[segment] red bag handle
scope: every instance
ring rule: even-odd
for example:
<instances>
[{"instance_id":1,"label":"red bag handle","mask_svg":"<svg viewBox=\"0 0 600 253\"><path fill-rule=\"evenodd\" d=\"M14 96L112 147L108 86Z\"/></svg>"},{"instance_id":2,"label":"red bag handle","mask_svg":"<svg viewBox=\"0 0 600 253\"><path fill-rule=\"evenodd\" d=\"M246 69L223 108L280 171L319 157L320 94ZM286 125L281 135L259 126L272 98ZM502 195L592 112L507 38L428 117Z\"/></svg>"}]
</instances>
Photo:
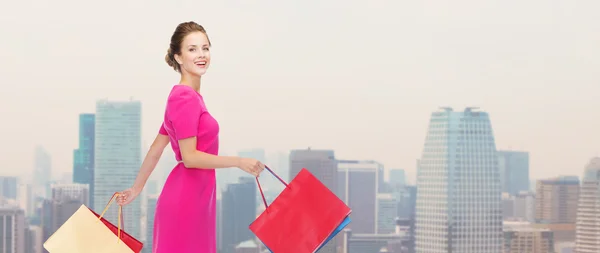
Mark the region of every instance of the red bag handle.
<instances>
[{"instance_id":1,"label":"red bag handle","mask_svg":"<svg viewBox=\"0 0 600 253\"><path fill-rule=\"evenodd\" d=\"M288 187L288 184L275 173L267 166L265 164L265 169L266 169L282 183L287 187ZM265 211L268 206L261 186L257 176L256 178L255 178L259 188L263 200L265 207Z\"/></svg>"}]
</instances>

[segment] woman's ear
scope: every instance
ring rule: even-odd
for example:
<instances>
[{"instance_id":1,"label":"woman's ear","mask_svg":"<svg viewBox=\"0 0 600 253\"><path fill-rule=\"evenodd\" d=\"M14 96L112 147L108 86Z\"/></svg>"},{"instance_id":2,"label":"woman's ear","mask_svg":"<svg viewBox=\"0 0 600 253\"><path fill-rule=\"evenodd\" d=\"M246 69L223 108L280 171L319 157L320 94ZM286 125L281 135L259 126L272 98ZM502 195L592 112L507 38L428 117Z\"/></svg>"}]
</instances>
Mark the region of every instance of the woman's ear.
<instances>
[{"instance_id":1,"label":"woman's ear","mask_svg":"<svg viewBox=\"0 0 600 253\"><path fill-rule=\"evenodd\" d=\"M177 63L177 64L182 65L182 61L180 55L178 54L174 54L174 57Z\"/></svg>"}]
</instances>

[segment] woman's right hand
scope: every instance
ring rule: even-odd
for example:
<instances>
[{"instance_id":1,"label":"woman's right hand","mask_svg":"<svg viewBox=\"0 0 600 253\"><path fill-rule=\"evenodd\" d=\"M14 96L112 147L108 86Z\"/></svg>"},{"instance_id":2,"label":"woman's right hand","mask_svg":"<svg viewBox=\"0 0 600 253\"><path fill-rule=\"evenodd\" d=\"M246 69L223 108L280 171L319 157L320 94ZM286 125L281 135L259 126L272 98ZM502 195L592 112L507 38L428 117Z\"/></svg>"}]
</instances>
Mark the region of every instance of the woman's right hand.
<instances>
[{"instance_id":1,"label":"woman's right hand","mask_svg":"<svg viewBox=\"0 0 600 253\"><path fill-rule=\"evenodd\" d=\"M249 158L240 158L238 168L242 169L242 170L251 174L255 176L256 177L258 177L260 173L264 170L265 166L264 164L263 164L259 161L255 159Z\"/></svg>"}]
</instances>

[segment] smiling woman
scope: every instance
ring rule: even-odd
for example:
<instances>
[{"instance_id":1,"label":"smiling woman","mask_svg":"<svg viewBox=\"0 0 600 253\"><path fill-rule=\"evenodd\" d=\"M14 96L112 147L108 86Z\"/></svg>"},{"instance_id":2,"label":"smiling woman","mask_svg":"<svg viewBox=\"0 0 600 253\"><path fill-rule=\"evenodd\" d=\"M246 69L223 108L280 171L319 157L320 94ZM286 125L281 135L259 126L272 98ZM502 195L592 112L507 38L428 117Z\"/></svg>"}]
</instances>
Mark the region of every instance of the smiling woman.
<instances>
[{"instance_id":1,"label":"smiling woman","mask_svg":"<svg viewBox=\"0 0 600 253\"><path fill-rule=\"evenodd\" d=\"M200 76L204 74L210 63L210 48L212 45L203 26L190 22L181 24L172 36L171 43L166 56L165 59L168 65L172 67L177 71L181 73L181 67L188 71L192 71L198 76ZM195 66L200 67L201 71L196 71L194 72L195 68L189 68ZM198 57L198 55L202 55L202 57Z\"/></svg>"},{"instance_id":2,"label":"smiling woman","mask_svg":"<svg viewBox=\"0 0 600 253\"><path fill-rule=\"evenodd\" d=\"M201 78L210 66L210 41L203 27L193 22L187 22L179 25L172 36L168 52L164 60L174 69L181 74L180 82L171 89L164 114L164 121L155 140L143 162L133 187L121 192L118 199L119 205L128 205L138 196L161 156L165 147L170 143L178 162L168 176L157 202L156 207L151 247L153 253L190 252L216 253L216 184L215 169L232 168L237 167L257 177L265 166L258 160L247 158L219 156L219 123L209 112L200 91Z\"/></svg>"}]
</instances>

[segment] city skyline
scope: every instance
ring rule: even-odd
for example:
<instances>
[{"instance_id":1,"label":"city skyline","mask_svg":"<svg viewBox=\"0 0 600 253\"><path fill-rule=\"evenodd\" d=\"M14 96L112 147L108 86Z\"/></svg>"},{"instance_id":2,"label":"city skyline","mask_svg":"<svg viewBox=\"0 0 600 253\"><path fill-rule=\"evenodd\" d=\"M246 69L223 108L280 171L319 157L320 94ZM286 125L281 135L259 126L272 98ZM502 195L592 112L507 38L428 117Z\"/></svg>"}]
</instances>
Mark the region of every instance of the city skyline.
<instances>
[{"instance_id":1,"label":"city skyline","mask_svg":"<svg viewBox=\"0 0 600 253\"><path fill-rule=\"evenodd\" d=\"M511 220L525 218L531 205L520 201L522 189L528 188L529 182L520 178L529 174L528 153L509 153L496 149L494 131L489 114L476 108L467 108L462 111L444 107L432 112L422 155L418 161L419 177L415 186L405 182L406 175L403 170L394 168L394 175L384 179L382 172L385 165L373 160L347 159L337 157L335 150L306 148L290 150L288 156L271 156L279 163L286 157L289 165L287 177L293 178L301 168L306 168L353 209L352 220L344 237L337 237L323 248L323 252L335 252L335 246L353 248L351 252L368 247L382 247L375 239L369 246L360 243L363 237L387 238L389 248L396 243L409 249L416 244L416 252L445 252L445 244L434 244L451 238L450 248L464 252L496 252L503 247L502 238L511 234L510 247L519 247L523 230L515 227ZM84 196L95 196L97 206L102 206L100 202L111 188L127 186L125 181L133 179L137 171L135 164L142 161L140 132L141 102L135 100L123 101L98 100L95 115L93 137L90 132L78 136L85 143L94 142L94 185L96 190L91 194L87 185L37 180L33 186L52 184L51 198L42 200L42 209L35 210L42 219L42 228L44 239L54 232L69 216L72 209L90 200ZM262 209L253 177L240 177L235 184L228 184L225 191L217 195L221 217L218 230L221 235L235 235L232 240L220 240L219 248L229 253L238 246L257 247L246 227ZM528 225L522 222L520 226L530 226L534 230L554 237L554 241L543 241L545 247L563 248L565 243L571 243L574 236L574 208L568 215L558 208L559 196L545 195L546 191L539 187L540 183L569 181L579 182L579 176L567 176L558 179L552 178L537 181L536 198L536 220ZM131 206L127 215L130 219L125 225L125 230L151 245L152 217L155 199L160 190L168 164L157 166L157 174L148 183L148 187ZM552 227L544 228L546 221L540 214L561 218L551 223L570 222L570 232L565 236L554 233ZM51 157L45 155L43 147L38 147L38 172L42 174L55 170L44 161L51 161ZM237 155L267 159L268 154L261 148L238 150ZM3 194L14 197L18 180L7 177L2 186L8 187ZM273 188L263 179L265 195L275 197L281 189ZM39 226L31 212L27 211L26 221L35 224L27 233ZM446 230L436 225L444 222L444 217L454 221ZM574 207L578 197L569 193L570 206ZM500 191L513 196L508 199L500 198ZM107 213L105 217L114 224L114 214ZM239 222L224 222L243 215ZM440 199L446 192L448 199ZM74 165L72 173L80 168ZM242 185L244 189L232 190ZM501 236L502 226L506 229ZM26 208L20 199L21 207ZM230 177L235 175L220 174Z\"/></svg>"},{"instance_id":2,"label":"city skyline","mask_svg":"<svg viewBox=\"0 0 600 253\"><path fill-rule=\"evenodd\" d=\"M262 161L267 161L267 157L273 158L274 155L287 154L295 149L313 148L315 147L310 145L306 147L292 147L288 149L279 149L271 150L258 146L253 146L236 149L228 149L219 152L223 155L234 154L243 154L257 150L264 152ZM412 184L416 183L416 166L408 167L394 167L382 162L384 166L386 180L389 175L389 171L395 169L401 169L405 171L407 182ZM51 162L51 180L61 180L66 175L74 172L73 169L76 166L72 160L69 168L56 167ZM573 174L571 169L563 173L548 175L544 175L537 177L532 177L529 171L530 180L534 181L539 179L566 176L582 176L579 174ZM530 157L532 152L528 150L515 149L507 148L509 149L498 148L499 154L510 153L523 153ZM28 169L20 170L20 173L6 173L10 176L16 176L28 180L32 180L32 174L27 174ZM174 158L166 156L174 156L171 150L170 151L166 147L160 162L165 162L172 161ZM135 101L139 102L142 108L144 103L131 97L129 100L119 100L99 99L95 101L97 103L101 101L108 101L116 103L121 103L129 101ZM144 158L148 147L147 143L151 143L151 140L142 139L142 159ZM74 116L81 118L89 115L93 116L95 112L82 112ZM34 145L36 150L43 150L47 156L48 151L43 144ZM533 162L528 159L529 167L530 171L534 168L531 164ZM381 160L372 159L367 157L359 160L374 160L380 162ZM71 150L77 150L79 144L76 144ZM317 147L317 149L332 149L327 147ZM54 161L52 155L49 156L50 161ZM169 167L169 164L163 164L163 166ZM143 112L140 118L144 119ZM243 173L238 173L235 175L243 175ZM437 107L440 108L452 108L450 107ZM80 124L79 120L76 124ZM75 136L79 136L77 132ZM153 177L157 173L153 173ZM229 173L236 173L234 172L226 172Z\"/></svg>"}]
</instances>

